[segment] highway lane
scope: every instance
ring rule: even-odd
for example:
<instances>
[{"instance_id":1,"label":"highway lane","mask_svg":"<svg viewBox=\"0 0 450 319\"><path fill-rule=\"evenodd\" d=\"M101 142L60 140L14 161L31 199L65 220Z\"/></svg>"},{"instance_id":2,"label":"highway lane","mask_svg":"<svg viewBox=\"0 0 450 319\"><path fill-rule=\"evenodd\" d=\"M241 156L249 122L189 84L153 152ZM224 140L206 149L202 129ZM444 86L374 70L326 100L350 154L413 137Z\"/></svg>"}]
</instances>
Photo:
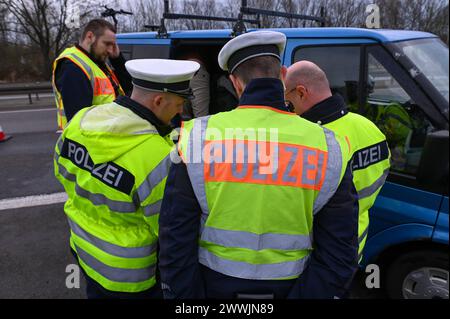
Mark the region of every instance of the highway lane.
<instances>
[{"instance_id":1,"label":"highway lane","mask_svg":"<svg viewBox=\"0 0 450 319\"><path fill-rule=\"evenodd\" d=\"M80 288L67 288L66 279L70 272L66 272L68 265L77 264L70 252L68 244L69 236L69 229L63 211L63 203L51 205L5 210L0 210L0 288L0 299L26 299L31 298L44 299L59 299L63 298L72 299L85 298L85 282L80 276Z\"/></svg>"},{"instance_id":2,"label":"highway lane","mask_svg":"<svg viewBox=\"0 0 450 319\"><path fill-rule=\"evenodd\" d=\"M40 107L38 108L18 108L5 110L0 108L0 125L7 134L13 135L17 133L21 134L26 133L36 133L51 132L55 133L57 129L56 118L56 107Z\"/></svg>"},{"instance_id":3,"label":"highway lane","mask_svg":"<svg viewBox=\"0 0 450 319\"><path fill-rule=\"evenodd\" d=\"M17 108L10 110L0 107L0 125L5 133L13 138L0 144L0 199L6 198L57 192L62 192L62 188L53 176L53 162L52 164L53 151L58 135L56 132L56 109L51 105L47 105L38 109Z\"/></svg>"},{"instance_id":4,"label":"highway lane","mask_svg":"<svg viewBox=\"0 0 450 319\"><path fill-rule=\"evenodd\" d=\"M85 283L81 276L80 281L80 288L67 289L66 278L71 274L66 272L67 266L75 263L68 246L69 228L64 214L62 202L39 206L4 209L6 199L45 194L61 193L64 189L53 176L53 151L58 135L56 131L56 113L54 105L35 104L31 106L18 103L14 105L0 102L0 123L5 133L14 137L0 145L0 298L85 298ZM29 205L37 204L36 199L32 198ZM11 202L24 202L23 198Z\"/></svg>"},{"instance_id":5,"label":"highway lane","mask_svg":"<svg viewBox=\"0 0 450 319\"><path fill-rule=\"evenodd\" d=\"M17 197L40 194L49 194L63 191L63 189L54 177L53 172L53 151L58 135L53 131L51 132L33 132L23 133L11 132L13 138L5 142L0 144L0 199Z\"/></svg>"}]
</instances>

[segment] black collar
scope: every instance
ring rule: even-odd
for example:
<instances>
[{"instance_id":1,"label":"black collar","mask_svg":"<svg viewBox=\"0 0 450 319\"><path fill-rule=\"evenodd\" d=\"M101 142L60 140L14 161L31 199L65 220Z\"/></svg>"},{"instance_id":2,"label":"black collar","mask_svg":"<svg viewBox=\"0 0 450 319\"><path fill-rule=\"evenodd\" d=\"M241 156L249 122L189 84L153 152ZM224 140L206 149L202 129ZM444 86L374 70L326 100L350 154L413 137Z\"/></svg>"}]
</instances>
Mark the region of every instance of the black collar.
<instances>
[{"instance_id":1,"label":"black collar","mask_svg":"<svg viewBox=\"0 0 450 319\"><path fill-rule=\"evenodd\" d=\"M151 123L157 130L159 134L163 137L167 135L172 131L172 127L163 123L163 122L159 120L153 112L139 103L126 96L119 96L115 101L115 103L130 109L137 115Z\"/></svg>"},{"instance_id":2,"label":"black collar","mask_svg":"<svg viewBox=\"0 0 450 319\"><path fill-rule=\"evenodd\" d=\"M282 81L278 79L274 78L260 78L256 79L253 79L246 87L239 101L239 106L248 105L263 106L267 106L279 109L284 111L288 111L288 107L287 109L284 98L284 87Z\"/></svg>"},{"instance_id":3,"label":"black collar","mask_svg":"<svg viewBox=\"0 0 450 319\"><path fill-rule=\"evenodd\" d=\"M323 125L334 121L347 114L348 112L347 107L343 98L338 93L326 99L315 105L310 109L302 114L301 117L307 120Z\"/></svg>"}]
</instances>

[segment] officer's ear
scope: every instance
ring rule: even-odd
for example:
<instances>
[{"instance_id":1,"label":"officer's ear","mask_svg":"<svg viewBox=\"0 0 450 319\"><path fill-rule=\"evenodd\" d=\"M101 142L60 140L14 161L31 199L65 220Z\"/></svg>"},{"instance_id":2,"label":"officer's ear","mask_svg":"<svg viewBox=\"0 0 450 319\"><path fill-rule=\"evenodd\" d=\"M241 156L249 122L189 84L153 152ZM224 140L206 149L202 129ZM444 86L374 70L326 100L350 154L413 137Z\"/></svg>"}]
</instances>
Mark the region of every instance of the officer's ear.
<instances>
[{"instance_id":1,"label":"officer's ear","mask_svg":"<svg viewBox=\"0 0 450 319\"><path fill-rule=\"evenodd\" d=\"M95 34L91 31L88 31L86 34L84 39L82 40L85 41L90 45L95 42L96 38Z\"/></svg>"},{"instance_id":2,"label":"officer's ear","mask_svg":"<svg viewBox=\"0 0 450 319\"><path fill-rule=\"evenodd\" d=\"M152 96L152 104L157 107L159 108L163 106L164 102L164 96L161 94L156 94Z\"/></svg>"},{"instance_id":3,"label":"officer's ear","mask_svg":"<svg viewBox=\"0 0 450 319\"><path fill-rule=\"evenodd\" d=\"M282 65L280 71L280 79L281 79L284 84L286 80L287 70L286 66Z\"/></svg>"},{"instance_id":4,"label":"officer's ear","mask_svg":"<svg viewBox=\"0 0 450 319\"><path fill-rule=\"evenodd\" d=\"M304 100L304 99L308 98L309 94L309 92L307 88L303 85L298 85L296 88L296 92L300 98L300 99Z\"/></svg>"},{"instance_id":5,"label":"officer's ear","mask_svg":"<svg viewBox=\"0 0 450 319\"><path fill-rule=\"evenodd\" d=\"M232 74L230 74L229 77L238 96L240 98L245 88L245 86L241 80Z\"/></svg>"}]
</instances>

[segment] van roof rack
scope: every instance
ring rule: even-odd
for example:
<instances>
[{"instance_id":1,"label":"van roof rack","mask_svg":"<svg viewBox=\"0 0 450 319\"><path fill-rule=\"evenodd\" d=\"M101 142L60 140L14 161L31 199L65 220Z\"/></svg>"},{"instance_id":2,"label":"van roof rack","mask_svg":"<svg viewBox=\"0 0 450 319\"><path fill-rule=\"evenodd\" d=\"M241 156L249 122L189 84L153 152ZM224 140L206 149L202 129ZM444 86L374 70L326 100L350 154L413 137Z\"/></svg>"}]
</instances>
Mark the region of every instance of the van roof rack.
<instances>
[{"instance_id":1,"label":"van roof rack","mask_svg":"<svg viewBox=\"0 0 450 319\"><path fill-rule=\"evenodd\" d=\"M241 14L246 15L261 15L269 16L282 17L290 19L303 20L307 20L319 22L321 27L325 27L326 21L325 14L325 10L323 6L320 7L320 17L312 16L308 15L294 14L285 12L281 12L270 10L261 9L249 7L247 5L247 0L241 0L241 6L240 10Z\"/></svg>"},{"instance_id":2,"label":"van roof rack","mask_svg":"<svg viewBox=\"0 0 450 319\"><path fill-rule=\"evenodd\" d=\"M247 5L247 0L241 0L240 12L238 18L226 17L218 17L199 15L172 13L170 11L169 0L164 0L164 12L159 26L151 25L147 25L143 26L158 32L157 37L162 38L167 38L168 36L167 30L165 26L165 19L185 19L202 20L213 21L236 22L233 26L232 37L246 32L247 30L245 24L246 23L256 24L259 29L261 27L260 15L270 16L283 17L291 19L316 21L320 23L320 26L325 27L326 22L324 6L320 8L320 17L305 15L295 14L284 12L280 12L249 7ZM244 15L256 15L257 19L248 19L244 18Z\"/></svg>"},{"instance_id":3,"label":"van roof rack","mask_svg":"<svg viewBox=\"0 0 450 319\"><path fill-rule=\"evenodd\" d=\"M164 0L164 8L163 17L160 21L160 24L158 28L158 37L164 38L168 36L167 30L165 26L165 20L170 19L174 20L179 19L205 20L210 21L215 21L234 22L238 23L240 21L255 24L260 28L260 21L258 20L237 18L225 17L218 17L199 15L172 13L170 11L169 0ZM154 30L156 26L152 25L153 26L144 26Z\"/></svg>"}]
</instances>

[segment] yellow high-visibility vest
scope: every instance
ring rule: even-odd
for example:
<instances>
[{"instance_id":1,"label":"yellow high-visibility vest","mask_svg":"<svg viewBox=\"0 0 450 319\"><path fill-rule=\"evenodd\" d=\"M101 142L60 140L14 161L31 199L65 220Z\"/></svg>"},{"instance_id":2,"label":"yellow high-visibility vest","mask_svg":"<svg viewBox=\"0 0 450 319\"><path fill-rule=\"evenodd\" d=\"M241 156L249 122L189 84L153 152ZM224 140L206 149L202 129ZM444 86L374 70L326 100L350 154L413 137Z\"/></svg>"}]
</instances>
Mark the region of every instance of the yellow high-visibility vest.
<instances>
[{"instance_id":1,"label":"yellow high-visibility vest","mask_svg":"<svg viewBox=\"0 0 450 319\"><path fill-rule=\"evenodd\" d=\"M75 46L66 49L56 58L53 64L53 70L52 83L57 109L57 120L58 128L62 130L67 125L67 118L64 111L64 107L61 92L57 89L55 75L57 67L60 61L67 58L80 68L86 75L91 84L93 91L93 99L91 105L86 106L106 104L114 101L116 97L114 88L110 80L102 69L95 63L83 52ZM109 72L118 86L120 95L125 95L123 90L113 71L112 71L106 63Z\"/></svg>"},{"instance_id":2,"label":"yellow high-visibility vest","mask_svg":"<svg viewBox=\"0 0 450 319\"><path fill-rule=\"evenodd\" d=\"M344 174L349 158L349 150L346 142L331 131L301 118L295 114L264 106L241 106L234 110L192 120L184 123L180 133L179 154L186 165L189 177L202 212L199 248L199 262L212 270L234 277L258 280L285 280L299 277L306 266L313 247L312 231L314 214L320 211L336 191Z\"/></svg>"},{"instance_id":3,"label":"yellow high-visibility vest","mask_svg":"<svg viewBox=\"0 0 450 319\"><path fill-rule=\"evenodd\" d=\"M375 124L368 119L356 113L349 112L349 113L332 122L325 124L325 127L348 139L351 148L353 181L358 194L359 214L358 232L359 250L359 255L358 260L361 260L364 246L368 235L369 217L369 210L373 205L388 175L390 166L390 152L385 136Z\"/></svg>"}]
</instances>

